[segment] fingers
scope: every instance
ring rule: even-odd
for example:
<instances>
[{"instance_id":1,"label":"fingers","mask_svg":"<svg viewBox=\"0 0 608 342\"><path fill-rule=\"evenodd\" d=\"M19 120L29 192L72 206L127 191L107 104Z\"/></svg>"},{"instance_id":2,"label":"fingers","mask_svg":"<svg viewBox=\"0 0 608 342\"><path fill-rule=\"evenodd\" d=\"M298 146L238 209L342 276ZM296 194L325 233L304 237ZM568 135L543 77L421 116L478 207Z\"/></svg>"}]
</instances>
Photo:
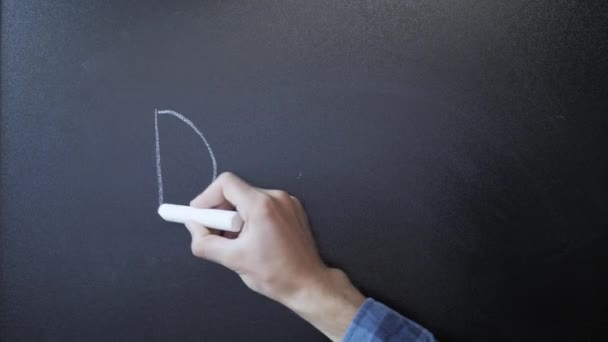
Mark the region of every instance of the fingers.
<instances>
[{"instance_id":1,"label":"fingers","mask_svg":"<svg viewBox=\"0 0 608 342\"><path fill-rule=\"evenodd\" d=\"M281 202L288 203L292 202L291 201L291 197L288 192L281 190L265 189L257 188L261 191L265 193L275 199Z\"/></svg>"},{"instance_id":2,"label":"fingers","mask_svg":"<svg viewBox=\"0 0 608 342\"><path fill-rule=\"evenodd\" d=\"M198 239L211 234L211 231L207 228L202 225L191 222L188 222L184 224L192 236L192 240Z\"/></svg>"},{"instance_id":3,"label":"fingers","mask_svg":"<svg viewBox=\"0 0 608 342\"><path fill-rule=\"evenodd\" d=\"M234 266L232 261L235 254L233 250L234 249L234 245L233 241L217 235L211 234L196 238L193 238L191 246L192 252L195 256L216 262L229 268L234 269Z\"/></svg>"},{"instance_id":4,"label":"fingers","mask_svg":"<svg viewBox=\"0 0 608 342\"><path fill-rule=\"evenodd\" d=\"M223 236L225 232L226 231L206 227L200 224L193 222L186 222L185 225L188 230L193 238L197 238L205 236L210 234Z\"/></svg>"},{"instance_id":5,"label":"fingers","mask_svg":"<svg viewBox=\"0 0 608 342\"><path fill-rule=\"evenodd\" d=\"M230 239L234 239L238 237L239 236L239 232L226 231L220 230L211 229L212 233ZM234 210L234 208L230 203L226 202L218 206L214 207L214 209L233 210Z\"/></svg>"},{"instance_id":6,"label":"fingers","mask_svg":"<svg viewBox=\"0 0 608 342\"><path fill-rule=\"evenodd\" d=\"M248 212L248 208L254 203L255 199L259 194L257 190L235 175L230 173L223 173L203 192L190 202L191 207L206 208L231 209L234 205L241 216L245 220ZM239 233L229 233L219 235L218 231L207 228L199 224L190 222L185 225L192 235L191 249L194 255L198 257L207 259L218 263L230 268L234 268L232 264L232 256L236 254L234 250L235 246L233 239L237 237Z\"/></svg>"},{"instance_id":7,"label":"fingers","mask_svg":"<svg viewBox=\"0 0 608 342\"><path fill-rule=\"evenodd\" d=\"M232 209L234 206L247 225L248 217L254 222L259 219L266 220L264 224L258 226L258 228L265 227L277 220L296 223L293 227L308 230L306 215L299 200L284 191L261 189L253 187L232 173L223 173L206 189L189 203L192 207L205 208ZM239 269L239 255L243 254L243 245L241 237L246 238L245 228L239 233L226 233L221 236L215 231L194 223L185 224L192 236L192 252L195 256L216 262L232 269ZM273 210L269 214L268 210ZM264 216L265 211L268 215Z\"/></svg>"},{"instance_id":8,"label":"fingers","mask_svg":"<svg viewBox=\"0 0 608 342\"><path fill-rule=\"evenodd\" d=\"M260 192L264 193L286 206L290 208L292 213L296 216L301 225L306 225L308 222L305 212L301 203L296 197L282 190L277 190L257 188Z\"/></svg>"},{"instance_id":9,"label":"fingers","mask_svg":"<svg viewBox=\"0 0 608 342\"><path fill-rule=\"evenodd\" d=\"M193 222L186 222L185 225L191 234L193 239L205 236L211 234L223 236L225 235L225 232L221 230L206 227L200 224ZM233 209L230 204L227 202L214 207L216 209L220 209L229 210Z\"/></svg>"},{"instance_id":10,"label":"fingers","mask_svg":"<svg viewBox=\"0 0 608 342\"><path fill-rule=\"evenodd\" d=\"M219 231L214 229L209 229L202 225L188 221L185 225L192 237L191 248L193 254L198 257L207 259L223 265L230 268L233 268L231 262L231 255L233 252L233 247L231 244L231 239L235 239L236 235L230 236L220 236Z\"/></svg>"},{"instance_id":11,"label":"fingers","mask_svg":"<svg viewBox=\"0 0 608 342\"><path fill-rule=\"evenodd\" d=\"M282 190L265 189L261 188L257 188L259 191L264 193L272 197L272 198L277 200L286 204L292 204L299 208L301 207L301 205L298 199L287 192Z\"/></svg>"},{"instance_id":12,"label":"fingers","mask_svg":"<svg viewBox=\"0 0 608 342\"><path fill-rule=\"evenodd\" d=\"M231 173L223 173L203 192L191 201L190 205L194 207L205 208L224 206L228 203L234 206L244 220L246 220L248 215L249 210L256 197L260 194L257 190L235 175Z\"/></svg>"}]
</instances>

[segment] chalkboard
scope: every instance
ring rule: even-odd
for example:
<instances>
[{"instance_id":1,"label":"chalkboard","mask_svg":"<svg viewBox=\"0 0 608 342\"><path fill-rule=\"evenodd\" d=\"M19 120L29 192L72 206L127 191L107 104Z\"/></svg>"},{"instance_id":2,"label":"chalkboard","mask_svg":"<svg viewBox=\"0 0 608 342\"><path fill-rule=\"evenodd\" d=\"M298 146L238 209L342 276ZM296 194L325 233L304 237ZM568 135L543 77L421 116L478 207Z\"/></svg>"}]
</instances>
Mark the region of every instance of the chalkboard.
<instances>
[{"instance_id":1,"label":"chalkboard","mask_svg":"<svg viewBox=\"0 0 608 342\"><path fill-rule=\"evenodd\" d=\"M608 245L606 159L608 118L607 2L603 1L160 1L78 1L4 0L1 5L0 227L1 257L0 341L322 341L324 337L287 309L247 289L233 272L191 256L188 233L181 225L164 222L157 216L157 175L155 169L155 111L170 110L184 115L203 133L216 157L218 172L231 171L256 185L287 190L304 202L321 254L328 264L344 269L365 294L378 299L425 326L444 341L499 340L606 340ZM166 201L185 204L209 184L213 176L212 159L197 133L182 121L171 115L158 116Z\"/></svg>"}]
</instances>

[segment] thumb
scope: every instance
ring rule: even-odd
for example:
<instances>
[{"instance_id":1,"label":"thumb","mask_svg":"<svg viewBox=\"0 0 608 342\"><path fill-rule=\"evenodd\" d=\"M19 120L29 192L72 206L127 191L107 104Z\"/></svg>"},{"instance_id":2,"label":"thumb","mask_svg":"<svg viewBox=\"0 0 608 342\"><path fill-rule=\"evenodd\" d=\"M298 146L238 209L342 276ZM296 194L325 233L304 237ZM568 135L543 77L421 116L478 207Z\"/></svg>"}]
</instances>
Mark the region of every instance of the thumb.
<instances>
[{"instance_id":1,"label":"thumb","mask_svg":"<svg viewBox=\"0 0 608 342\"><path fill-rule=\"evenodd\" d=\"M216 235L211 234L205 235L194 235L193 233L191 246L192 252L195 256L215 262L232 269L232 257L233 241L229 239Z\"/></svg>"}]
</instances>

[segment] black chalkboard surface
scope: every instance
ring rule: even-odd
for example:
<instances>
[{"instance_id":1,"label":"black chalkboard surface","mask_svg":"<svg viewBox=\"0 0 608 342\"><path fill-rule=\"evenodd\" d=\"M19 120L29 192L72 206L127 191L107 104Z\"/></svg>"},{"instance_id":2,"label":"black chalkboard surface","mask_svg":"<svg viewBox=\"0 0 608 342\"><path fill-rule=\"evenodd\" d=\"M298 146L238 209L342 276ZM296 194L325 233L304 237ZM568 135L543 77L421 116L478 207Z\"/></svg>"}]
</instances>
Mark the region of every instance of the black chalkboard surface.
<instances>
[{"instance_id":1,"label":"black chalkboard surface","mask_svg":"<svg viewBox=\"0 0 608 342\"><path fill-rule=\"evenodd\" d=\"M444 341L607 340L608 205L606 179L607 86L607 1L129 1L6 0L1 2L0 231L1 250L0 341L317 341L325 338L290 311L248 290L232 272L191 256L188 233L182 226L162 221L157 215L154 110L172 110L183 114L204 133L215 155L219 172L230 170L259 186L284 189L300 198L308 212L322 257L331 265L343 268L366 295L376 297L427 327ZM209 153L193 130L172 116L159 117L166 201L185 204L209 184L213 172Z\"/></svg>"}]
</instances>

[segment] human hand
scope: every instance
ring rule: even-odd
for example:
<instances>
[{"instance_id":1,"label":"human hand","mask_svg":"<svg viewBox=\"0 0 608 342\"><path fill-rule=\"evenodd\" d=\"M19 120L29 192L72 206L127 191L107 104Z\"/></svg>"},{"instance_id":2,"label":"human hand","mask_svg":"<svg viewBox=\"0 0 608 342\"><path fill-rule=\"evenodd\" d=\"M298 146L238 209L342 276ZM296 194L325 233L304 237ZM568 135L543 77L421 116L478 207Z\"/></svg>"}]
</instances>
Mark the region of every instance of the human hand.
<instances>
[{"instance_id":1,"label":"human hand","mask_svg":"<svg viewBox=\"0 0 608 342\"><path fill-rule=\"evenodd\" d=\"M327 269L319 257L310 232L306 215L299 201L284 191L259 189L251 186L233 174L224 173L201 194L191 201L190 206L201 208L212 208L231 209L235 207L245 222L241 232L220 236L218 231L208 229L200 225L190 223L186 224L192 235L192 251L194 255L219 263L238 273L246 285L255 291L275 300L282 301L288 297L304 284L318 281Z\"/></svg>"},{"instance_id":2,"label":"human hand","mask_svg":"<svg viewBox=\"0 0 608 342\"><path fill-rule=\"evenodd\" d=\"M307 216L298 200L284 191L261 189L252 186L231 173L223 173L201 194L191 201L190 206L201 208L236 209L244 221L244 225L240 233L227 233L223 237L219 232L194 223L185 224L192 236L191 248L194 255L219 263L237 272L247 286L253 290L287 306L314 325L333 340L339 340L344 333L362 302L364 298L352 285L344 273L336 269L329 269L320 258L310 231Z\"/></svg>"}]
</instances>

